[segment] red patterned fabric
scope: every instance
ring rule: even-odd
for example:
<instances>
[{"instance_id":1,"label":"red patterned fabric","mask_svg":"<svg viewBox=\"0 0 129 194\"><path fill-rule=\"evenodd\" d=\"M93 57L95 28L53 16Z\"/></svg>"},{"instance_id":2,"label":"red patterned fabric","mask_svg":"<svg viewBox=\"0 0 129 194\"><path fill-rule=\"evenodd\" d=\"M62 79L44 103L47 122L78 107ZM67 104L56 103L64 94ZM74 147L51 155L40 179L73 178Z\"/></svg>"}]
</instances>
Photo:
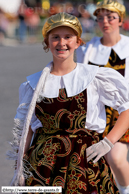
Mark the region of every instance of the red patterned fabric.
<instances>
[{"instance_id":1,"label":"red patterned fabric","mask_svg":"<svg viewBox=\"0 0 129 194\"><path fill-rule=\"evenodd\" d=\"M97 132L89 130L85 128L86 115L87 107L87 95L86 90L79 94L73 97L67 97L65 89L60 89L58 98L44 98L41 102L36 104L36 108L35 112L37 116L43 124L43 128L37 129L35 138L32 145L27 153L24 158L24 163L32 173L34 175L26 180L26 186L62 186L63 190L63 193L68 194L117 194L119 193L116 187L109 167L103 156L97 163L93 164L92 160L87 163L86 156L86 148L95 143L99 142L99 136Z\"/></svg>"}]
</instances>

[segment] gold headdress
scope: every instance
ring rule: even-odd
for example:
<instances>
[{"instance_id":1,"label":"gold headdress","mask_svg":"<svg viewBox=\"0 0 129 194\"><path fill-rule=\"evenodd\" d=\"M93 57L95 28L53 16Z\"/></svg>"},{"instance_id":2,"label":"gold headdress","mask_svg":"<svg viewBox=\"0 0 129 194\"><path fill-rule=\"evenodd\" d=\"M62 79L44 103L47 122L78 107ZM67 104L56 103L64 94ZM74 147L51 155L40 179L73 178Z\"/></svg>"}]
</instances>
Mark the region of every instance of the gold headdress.
<instances>
[{"instance_id":1,"label":"gold headdress","mask_svg":"<svg viewBox=\"0 0 129 194\"><path fill-rule=\"evenodd\" d=\"M74 16L67 13L62 12L60 13L59 13L55 15L53 15L47 19L47 20L43 27L42 32L44 39L47 35L49 31L50 32L53 29L57 27L64 26L70 27L71 28L77 32L78 37L81 37L82 32L82 28L80 23L78 19L76 19L78 18Z\"/></svg>"},{"instance_id":2,"label":"gold headdress","mask_svg":"<svg viewBox=\"0 0 129 194\"><path fill-rule=\"evenodd\" d=\"M114 0L104 0L102 1L97 3L97 5L96 9L93 14L93 15L97 16L100 11L100 9L105 9L110 11L117 12L120 17L123 18L124 18L125 14L126 11L125 6Z\"/></svg>"}]
</instances>

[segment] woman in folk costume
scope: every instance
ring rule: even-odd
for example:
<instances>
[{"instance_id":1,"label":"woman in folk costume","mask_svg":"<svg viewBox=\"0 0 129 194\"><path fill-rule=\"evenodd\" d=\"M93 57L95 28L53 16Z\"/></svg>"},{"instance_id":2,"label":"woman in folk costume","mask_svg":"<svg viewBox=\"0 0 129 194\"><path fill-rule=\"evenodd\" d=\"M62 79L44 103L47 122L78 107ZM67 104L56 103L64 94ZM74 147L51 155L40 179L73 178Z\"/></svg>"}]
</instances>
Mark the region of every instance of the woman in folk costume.
<instances>
[{"instance_id":1,"label":"woman in folk costume","mask_svg":"<svg viewBox=\"0 0 129 194\"><path fill-rule=\"evenodd\" d=\"M74 54L74 50L78 48L83 42L81 38L82 29L79 20L74 16L64 13L59 13L48 18L43 27L42 33L46 44L45 49L50 49L53 56L53 61L48 64L42 71L27 77L27 81L20 86L20 103L15 117L14 142L12 145L15 151L19 150L15 155L9 154L16 158L16 167L14 176L10 185L43 186L62 186L63 193L72 194L80 193L89 194L103 194L108 193L112 194L120 193L115 185L109 166L103 156L111 150L116 142L119 140L129 127L129 92L124 77L114 70L107 68L101 68L74 62L73 58ZM100 134L104 131L106 124L106 118L105 105L109 105L118 111L120 115L115 125L111 131L104 139L100 139ZM30 147L33 133L34 138Z\"/></svg>"},{"instance_id":2,"label":"woman in folk costume","mask_svg":"<svg viewBox=\"0 0 129 194\"><path fill-rule=\"evenodd\" d=\"M116 1L109 0L105 0L98 3L96 9L93 14L96 16L96 20L103 35L102 37L95 37L89 42L84 46L78 48L77 53L77 61L94 65L98 65L102 67L107 67L115 69L125 77L127 83L129 84L129 45L129 37L120 34L120 28L122 25L125 14L125 6L121 4ZM129 164L127 160L127 156L129 145L129 128L126 133L120 138L119 142L117 142L111 152L107 154L106 158L114 173L116 177L116 181L119 183L118 186L122 193L129 193ZM102 136L105 137L113 127L118 117L118 112L112 108L106 106L107 119L107 123L106 128Z\"/></svg>"}]
</instances>

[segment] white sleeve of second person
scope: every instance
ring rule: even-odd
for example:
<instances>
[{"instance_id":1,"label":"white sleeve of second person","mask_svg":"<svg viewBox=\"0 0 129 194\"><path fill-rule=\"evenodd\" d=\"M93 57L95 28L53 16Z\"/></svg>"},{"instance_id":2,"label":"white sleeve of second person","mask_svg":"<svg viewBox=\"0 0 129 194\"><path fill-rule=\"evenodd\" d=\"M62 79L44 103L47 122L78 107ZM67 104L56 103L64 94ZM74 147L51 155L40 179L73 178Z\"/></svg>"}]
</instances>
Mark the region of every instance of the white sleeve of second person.
<instances>
[{"instance_id":1,"label":"white sleeve of second person","mask_svg":"<svg viewBox=\"0 0 129 194\"><path fill-rule=\"evenodd\" d=\"M29 106L33 95L34 90L31 87L28 82L23 82L25 83L22 83L19 89L19 106L18 106L16 115L14 119L15 120L19 120L19 121L23 126L26 117ZM35 132L37 128L42 127L42 124L36 116L34 112L31 120L31 128L33 132Z\"/></svg>"},{"instance_id":2,"label":"white sleeve of second person","mask_svg":"<svg viewBox=\"0 0 129 194\"><path fill-rule=\"evenodd\" d=\"M87 89L87 101L88 99L87 108L86 127L87 128L91 130L95 130L99 133L103 133L105 129L106 125L106 118L105 105L106 105L115 109L120 113L128 109L129 109L129 89L124 77L114 69L104 67L100 67L94 79L90 84Z\"/></svg>"},{"instance_id":3,"label":"white sleeve of second person","mask_svg":"<svg viewBox=\"0 0 129 194\"><path fill-rule=\"evenodd\" d=\"M127 56L126 60L125 64L126 62L125 71L125 78L128 84L128 88L129 86L129 56L128 58Z\"/></svg>"},{"instance_id":4,"label":"white sleeve of second person","mask_svg":"<svg viewBox=\"0 0 129 194\"><path fill-rule=\"evenodd\" d=\"M120 73L113 69L109 68L101 67L99 71L96 76L96 82L98 89L98 93L100 94L99 99L102 103L113 108L117 110L119 114L124 111L128 109L129 109L129 90L128 85L125 79Z\"/></svg>"}]
</instances>

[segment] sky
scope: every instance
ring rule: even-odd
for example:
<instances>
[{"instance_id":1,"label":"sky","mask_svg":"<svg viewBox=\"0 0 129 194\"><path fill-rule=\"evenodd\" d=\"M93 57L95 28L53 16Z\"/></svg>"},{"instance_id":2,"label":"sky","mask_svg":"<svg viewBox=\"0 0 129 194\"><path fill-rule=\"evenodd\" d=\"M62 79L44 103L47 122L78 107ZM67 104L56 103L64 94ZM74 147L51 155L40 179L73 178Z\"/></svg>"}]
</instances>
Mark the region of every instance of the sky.
<instances>
[{"instance_id":1,"label":"sky","mask_svg":"<svg viewBox=\"0 0 129 194\"><path fill-rule=\"evenodd\" d=\"M16 13L20 4L21 0L0 0L0 8L1 8L6 12L12 13Z\"/></svg>"}]
</instances>

